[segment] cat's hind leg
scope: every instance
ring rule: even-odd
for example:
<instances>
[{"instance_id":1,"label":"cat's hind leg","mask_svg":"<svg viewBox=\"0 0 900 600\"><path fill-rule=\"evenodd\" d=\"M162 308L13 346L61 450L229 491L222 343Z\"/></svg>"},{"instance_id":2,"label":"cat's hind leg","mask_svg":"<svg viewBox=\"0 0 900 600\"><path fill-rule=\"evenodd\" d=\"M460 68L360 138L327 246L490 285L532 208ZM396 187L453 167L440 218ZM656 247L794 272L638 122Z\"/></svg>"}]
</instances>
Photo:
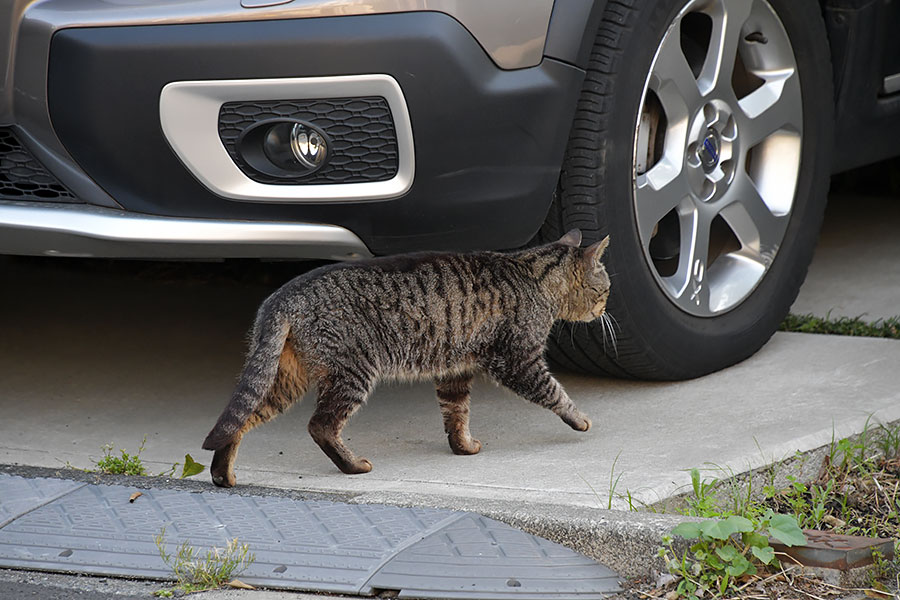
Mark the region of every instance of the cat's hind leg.
<instances>
[{"instance_id":1,"label":"cat's hind leg","mask_svg":"<svg viewBox=\"0 0 900 600\"><path fill-rule=\"evenodd\" d=\"M482 446L480 441L472 438L469 429L470 395L473 377L468 375L435 378L436 391L443 419L445 432L447 433L449 444L454 454L461 455L470 455L478 453Z\"/></svg>"},{"instance_id":2,"label":"cat's hind leg","mask_svg":"<svg viewBox=\"0 0 900 600\"><path fill-rule=\"evenodd\" d=\"M260 404L241 427L231 442L215 451L210 468L213 484L222 487L231 487L235 486L234 464L242 438L251 429L270 420L285 411L305 394L309 384L307 372L293 348L290 339L285 345L279 358L279 367L272 386Z\"/></svg>"},{"instance_id":3,"label":"cat's hind leg","mask_svg":"<svg viewBox=\"0 0 900 600\"><path fill-rule=\"evenodd\" d=\"M527 400L554 412L568 425L577 431L587 431L591 426L591 420L579 410L560 384L550 372L543 357L543 349L539 348L529 357L523 360L519 358L514 360L498 357L488 362L485 367L489 374L498 382Z\"/></svg>"},{"instance_id":4,"label":"cat's hind leg","mask_svg":"<svg viewBox=\"0 0 900 600\"><path fill-rule=\"evenodd\" d=\"M319 390L316 408L308 424L308 430L312 438L323 451L344 474L366 473L372 470L372 463L365 458L357 457L345 444L341 437L341 433L348 420L365 402L369 390L357 389L343 383L333 383L326 378L318 382Z\"/></svg>"}]
</instances>

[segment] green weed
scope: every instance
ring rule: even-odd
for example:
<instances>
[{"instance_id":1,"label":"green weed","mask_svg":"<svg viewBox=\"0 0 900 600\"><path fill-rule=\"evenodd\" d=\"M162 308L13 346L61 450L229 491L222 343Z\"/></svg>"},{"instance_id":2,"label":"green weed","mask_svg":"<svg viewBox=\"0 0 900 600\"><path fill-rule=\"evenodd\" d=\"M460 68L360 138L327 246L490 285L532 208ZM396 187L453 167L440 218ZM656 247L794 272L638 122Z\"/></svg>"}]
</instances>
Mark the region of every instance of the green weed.
<instances>
[{"instance_id":1,"label":"green weed","mask_svg":"<svg viewBox=\"0 0 900 600\"><path fill-rule=\"evenodd\" d=\"M680 578L675 591L680 598L701 598L709 594L720 597L730 596L739 591L737 584L742 577L756 574L761 570L778 564L774 550L768 542L770 536L789 546L805 544L806 539L793 516L774 513L769 510L754 519L733 515L715 520L682 523L673 529L672 534L694 541L687 552L680 555L673 547L673 538L667 535L663 540L664 545L659 551L659 557L664 560L669 572Z\"/></svg>"},{"instance_id":2,"label":"green weed","mask_svg":"<svg viewBox=\"0 0 900 600\"><path fill-rule=\"evenodd\" d=\"M610 470L610 477L608 489L606 497L606 509L611 511L614 499L621 499L627 501L629 512L636 512L642 508L648 508L642 502L633 497L630 490L626 490L624 494L617 492L618 485L625 472L620 472L616 475L616 464L621 454L621 450L615 457ZM601 503L604 500L591 483L583 475L577 474Z\"/></svg>"},{"instance_id":3,"label":"green weed","mask_svg":"<svg viewBox=\"0 0 900 600\"><path fill-rule=\"evenodd\" d=\"M670 571L679 578L674 593L685 598L734 595L758 578L748 576L777 565L766 537L771 536L790 545L798 543L803 529L824 529L844 534L888 538L900 538L900 424L874 426L870 417L857 437L838 439L833 435L818 475L806 481L781 471L786 465L778 462L760 473L764 482L761 490L752 491L753 477L735 477L730 469L714 466L720 477L703 477L700 469L690 469L691 488L683 499L682 514L714 519L703 523L684 523L671 532L692 541L689 550L680 556L673 547L671 535L666 537L659 556L664 559ZM895 593L900 584L900 562L875 555L872 587L883 591L885 581ZM793 467L797 468L796 459L790 459Z\"/></svg>"},{"instance_id":4,"label":"green weed","mask_svg":"<svg viewBox=\"0 0 900 600\"><path fill-rule=\"evenodd\" d=\"M692 468L690 471L691 482L693 495L686 499L688 506L687 514L692 516L707 517L715 516L720 514L717 495L714 490L718 483L718 479L707 480L706 478L702 479L698 468Z\"/></svg>"},{"instance_id":5,"label":"green weed","mask_svg":"<svg viewBox=\"0 0 900 600\"><path fill-rule=\"evenodd\" d=\"M119 455L114 455L114 445L110 443L100 447L105 456L94 462L97 471L109 474L117 474L145 476L150 474L140 457L145 447L147 436L144 437L136 454L129 454L124 448L119 451ZM158 476L174 477L179 466L182 466L179 478L184 479L198 474L204 470L205 466L195 461L189 453L184 456L184 463L177 462L172 465L171 469L161 472ZM67 462L66 467L74 468Z\"/></svg>"},{"instance_id":6,"label":"green weed","mask_svg":"<svg viewBox=\"0 0 900 600\"><path fill-rule=\"evenodd\" d=\"M228 542L225 548L213 548L203 554L186 541L177 546L173 555L166 550L165 535L165 527L154 539L162 560L173 572L177 581L176 587L188 593L219 588L228 583L245 570L255 561L255 555L249 551L249 544L240 544L236 538Z\"/></svg>"},{"instance_id":7,"label":"green weed","mask_svg":"<svg viewBox=\"0 0 900 600\"><path fill-rule=\"evenodd\" d=\"M615 467L621 453L621 450L616 456L612 464L610 474L610 479L607 502L607 509L611 511L615 491L621 478L624 473L620 473L615 477Z\"/></svg>"},{"instance_id":8,"label":"green weed","mask_svg":"<svg viewBox=\"0 0 900 600\"><path fill-rule=\"evenodd\" d=\"M205 466L195 461L190 454L186 454L179 478L184 479L200 473L205 469ZM173 477L175 474L178 468L182 463L177 462L172 465L170 470L160 473L160 476L164 476Z\"/></svg>"},{"instance_id":9,"label":"green weed","mask_svg":"<svg viewBox=\"0 0 900 600\"><path fill-rule=\"evenodd\" d=\"M120 450L120 456L113 455L114 445L110 443L103 446L102 449L104 456L94 463L98 471L109 474L142 475L148 475L147 470L140 457L144 449L146 441L145 435L136 454L129 454L124 448Z\"/></svg>"},{"instance_id":10,"label":"green weed","mask_svg":"<svg viewBox=\"0 0 900 600\"><path fill-rule=\"evenodd\" d=\"M783 331L808 333L829 334L900 339L900 316L893 317L886 319L878 319L872 322L863 321L860 317L843 317L832 319L827 314L825 318L815 316L811 314L801 315L789 314L778 328Z\"/></svg>"}]
</instances>

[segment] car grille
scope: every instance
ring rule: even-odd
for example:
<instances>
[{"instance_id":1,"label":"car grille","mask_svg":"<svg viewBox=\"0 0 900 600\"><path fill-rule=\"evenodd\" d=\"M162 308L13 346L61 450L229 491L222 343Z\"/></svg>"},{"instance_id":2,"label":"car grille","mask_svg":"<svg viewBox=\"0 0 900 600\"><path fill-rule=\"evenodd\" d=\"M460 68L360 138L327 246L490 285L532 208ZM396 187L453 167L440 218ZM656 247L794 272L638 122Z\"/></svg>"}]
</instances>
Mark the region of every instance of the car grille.
<instances>
[{"instance_id":1,"label":"car grille","mask_svg":"<svg viewBox=\"0 0 900 600\"><path fill-rule=\"evenodd\" d=\"M394 125L387 101L379 96L334 99L255 101L228 102L222 105L219 115L219 135L229 154L242 172L255 181L267 184L330 184L386 181L394 177L398 169L398 147ZM237 143L242 132L257 122L277 118L304 120L313 124L325 132L331 141L330 158L325 166L309 175L290 178L275 177L257 172L244 161L237 150Z\"/></svg>"},{"instance_id":2,"label":"car grille","mask_svg":"<svg viewBox=\"0 0 900 600\"><path fill-rule=\"evenodd\" d=\"M18 139L10 128L0 128L0 200L19 200L53 202L80 202L77 198L46 170Z\"/></svg>"}]
</instances>

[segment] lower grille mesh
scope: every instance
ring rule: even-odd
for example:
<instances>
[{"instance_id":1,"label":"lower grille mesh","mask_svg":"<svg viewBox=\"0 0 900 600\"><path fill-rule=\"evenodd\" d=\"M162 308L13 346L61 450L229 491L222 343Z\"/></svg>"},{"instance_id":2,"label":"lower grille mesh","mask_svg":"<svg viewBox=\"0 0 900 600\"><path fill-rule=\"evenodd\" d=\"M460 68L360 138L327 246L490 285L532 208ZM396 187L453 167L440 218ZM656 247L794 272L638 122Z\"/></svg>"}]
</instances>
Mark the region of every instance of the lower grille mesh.
<instances>
[{"instance_id":1,"label":"lower grille mesh","mask_svg":"<svg viewBox=\"0 0 900 600\"><path fill-rule=\"evenodd\" d=\"M79 202L79 200L39 163L19 141L10 128L0 128L0 200L18 200L56 202Z\"/></svg>"},{"instance_id":2,"label":"lower grille mesh","mask_svg":"<svg viewBox=\"0 0 900 600\"><path fill-rule=\"evenodd\" d=\"M356 97L351 98L304 100L246 101L224 103L220 110L219 119L220 138L234 161L247 176L258 182L268 184L335 184L386 181L395 176L398 170L398 145L392 117L387 101L381 97ZM277 178L257 172L244 161L237 150L237 141L243 131L254 123L273 118L290 118L304 120L317 126L329 136L333 142L328 163L314 174L293 178Z\"/></svg>"}]
</instances>

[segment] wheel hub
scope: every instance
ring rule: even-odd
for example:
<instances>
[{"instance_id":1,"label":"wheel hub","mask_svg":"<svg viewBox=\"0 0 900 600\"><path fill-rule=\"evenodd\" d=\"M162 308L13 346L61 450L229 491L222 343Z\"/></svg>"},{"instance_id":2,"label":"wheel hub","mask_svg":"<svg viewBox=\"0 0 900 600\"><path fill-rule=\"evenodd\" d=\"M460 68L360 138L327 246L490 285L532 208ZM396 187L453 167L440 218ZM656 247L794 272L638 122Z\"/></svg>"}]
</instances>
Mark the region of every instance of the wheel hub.
<instances>
[{"instance_id":1,"label":"wheel hub","mask_svg":"<svg viewBox=\"0 0 900 600\"><path fill-rule=\"evenodd\" d=\"M734 177L734 157L737 140L737 129L732 109L725 101L713 100L704 105L697 113L693 120L685 152L688 174L694 198L702 202L710 202L722 197Z\"/></svg>"},{"instance_id":2,"label":"wheel hub","mask_svg":"<svg viewBox=\"0 0 900 600\"><path fill-rule=\"evenodd\" d=\"M718 165L720 157L720 137L718 133L715 129L709 128L704 139L697 149L697 156L705 172L709 173Z\"/></svg>"}]
</instances>

